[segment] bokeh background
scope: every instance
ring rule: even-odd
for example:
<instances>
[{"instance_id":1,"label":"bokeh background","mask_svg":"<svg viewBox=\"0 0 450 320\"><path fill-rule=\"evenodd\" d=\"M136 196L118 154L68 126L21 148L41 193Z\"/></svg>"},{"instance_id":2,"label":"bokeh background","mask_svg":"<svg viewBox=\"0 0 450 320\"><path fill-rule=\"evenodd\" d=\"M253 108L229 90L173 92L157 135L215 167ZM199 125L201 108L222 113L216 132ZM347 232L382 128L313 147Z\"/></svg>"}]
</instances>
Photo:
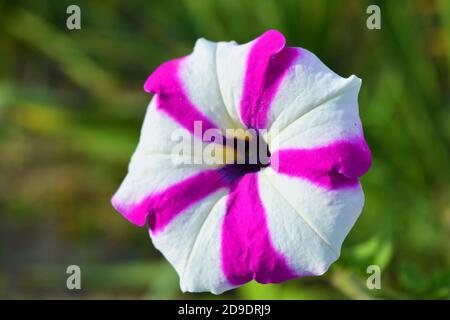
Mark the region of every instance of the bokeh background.
<instances>
[{"instance_id":1,"label":"bokeh background","mask_svg":"<svg viewBox=\"0 0 450 320\"><path fill-rule=\"evenodd\" d=\"M195 299L200 298L273 299L413 299L449 299L450 181L450 0L352 1L245 0L127 1L81 1L0 1L0 298L96 298ZM359 101L366 137L373 153L373 168L361 179L366 195L366 205L360 218L344 244L341 259L322 277L293 280L280 285L249 284L220 296L180 293L176 273L152 245L145 230L131 225L112 209L109 200L125 174L129 158L137 143L141 124L150 96L141 89L146 78L163 61L190 53L196 39L249 41L271 27L284 32L289 45L307 48L341 76L357 75L364 80ZM82 271L82 291L66 290L66 266L78 264ZM373 263L382 268L382 290L366 289L366 267ZM81 30L69 31L66 27L66 7L74 3L81 7ZM368 30L366 8L371 3L381 7L382 30Z\"/></svg>"}]
</instances>

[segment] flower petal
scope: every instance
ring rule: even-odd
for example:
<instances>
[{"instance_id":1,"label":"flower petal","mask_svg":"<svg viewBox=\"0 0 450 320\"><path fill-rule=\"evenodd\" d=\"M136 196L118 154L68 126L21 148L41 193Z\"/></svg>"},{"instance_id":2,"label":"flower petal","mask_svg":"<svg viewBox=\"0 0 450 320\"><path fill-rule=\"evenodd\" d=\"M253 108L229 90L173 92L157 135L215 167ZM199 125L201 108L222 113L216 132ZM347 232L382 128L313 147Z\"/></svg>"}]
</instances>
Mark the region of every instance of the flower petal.
<instances>
[{"instance_id":1,"label":"flower petal","mask_svg":"<svg viewBox=\"0 0 450 320\"><path fill-rule=\"evenodd\" d=\"M281 149L273 154L274 159L271 164L276 172L290 176L302 178L322 187L329 189L343 188L358 185L358 177L362 176L370 168L371 162L371 155L369 149L363 138L356 140L340 140L325 146L309 149Z\"/></svg>"},{"instance_id":2,"label":"flower petal","mask_svg":"<svg viewBox=\"0 0 450 320\"><path fill-rule=\"evenodd\" d=\"M277 31L272 30L265 33L254 41L247 58L247 62L244 80L244 86L240 104L240 113L243 123L249 128L254 128L261 129L266 127L268 114L271 103L285 74L297 56L298 50L291 48L285 48L285 39L283 35Z\"/></svg>"},{"instance_id":3,"label":"flower petal","mask_svg":"<svg viewBox=\"0 0 450 320\"><path fill-rule=\"evenodd\" d=\"M192 53L188 56L180 67L179 74L180 79L184 85L187 97L198 109L201 112L214 122L220 129L236 127L229 115L224 105L220 91L217 77L216 64L216 57L217 43L202 39L197 40Z\"/></svg>"},{"instance_id":4,"label":"flower petal","mask_svg":"<svg viewBox=\"0 0 450 320\"><path fill-rule=\"evenodd\" d=\"M239 45L234 42L219 43L217 51L217 68L219 83L226 107L234 120L247 128L261 129L266 127L270 105L287 70L295 59L297 55L297 50L292 48L285 48L285 38L281 33L275 30L269 30L258 38L246 44Z\"/></svg>"},{"instance_id":5,"label":"flower petal","mask_svg":"<svg viewBox=\"0 0 450 320\"><path fill-rule=\"evenodd\" d=\"M268 127L272 130L281 131L298 119L310 111L339 96L350 90L355 89L359 90L361 80L354 76L347 78L343 78L332 71L319 60L314 54L303 48L297 48L299 54L289 69L287 70L272 102L269 110L268 121Z\"/></svg>"},{"instance_id":6,"label":"flower petal","mask_svg":"<svg viewBox=\"0 0 450 320\"><path fill-rule=\"evenodd\" d=\"M180 130L188 137L192 137L188 131L179 128L177 124L156 108L156 103L154 98L148 108L142 129L140 141L133 155L128 169L128 173L112 200L113 206L129 220L140 226L144 225L150 209L158 209L167 204L166 212L162 213L164 221L188 206L193 202L197 201L222 187L221 175L217 174L214 169L219 167L214 165L208 165L203 161L199 161L198 164L193 163L193 157L202 160L202 155L197 153L195 148L192 155L182 155L189 158L185 162L176 163L180 156L173 154L176 144L187 144L185 150L192 150L190 140L173 141L171 135L176 130ZM208 189L188 191L189 186L197 186L196 182L202 182L209 179ZM171 200L178 202L169 206ZM199 141L203 148L205 143ZM175 196L179 197L174 200Z\"/></svg>"},{"instance_id":7,"label":"flower petal","mask_svg":"<svg viewBox=\"0 0 450 320\"><path fill-rule=\"evenodd\" d=\"M348 87L337 95L310 110L294 121L277 134L269 132L269 146L272 151L272 166L277 172L309 180L309 181L328 189L353 186L357 184L357 178L367 172L371 164L371 156L370 151L364 139L358 108L358 93L360 86L360 80L356 85Z\"/></svg>"},{"instance_id":8,"label":"flower petal","mask_svg":"<svg viewBox=\"0 0 450 320\"><path fill-rule=\"evenodd\" d=\"M268 134L269 143L271 150L297 148L311 148L330 144L337 140L347 140L364 139L358 108L358 94L361 83L359 79L355 78L354 84L342 90L336 95L309 109L278 132L272 127Z\"/></svg>"},{"instance_id":9,"label":"flower petal","mask_svg":"<svg viewBox=\"0 0 450 320\"><path fill-rule=\"evenodd\" d=\"M149 232L154 244L175 268L180 278L180 286L183 292L203 292L207 291L218 294L235 287L227 281L221 267L221 230L226 208L227 191L221 189L219 192L212 194L200 202L187 209L181 214L177 216L165 227L163 231L157 233Z\"/></svg>"},{"instance_id":10,"label":"flower petal","mask_svg":"<svg viewBox=\"0 0 450 320\"><path fill-rule=\"evenodd\" d=\"M217 44L200 38L196 43L193 52L189 55L182 58L172 60L163 64L152 73L147 80L144 87L147 92L158 94L158 107L162 109L181 125L192 133L194 132L194 121L202 121L202 133L206 130L214 128L217 129L232 128L234 125L224 106L217 81L216 66L216 52Z\"/></svg>"},{"instance_id":11,"label":"flower petal","mask_svg":"<svg viewBox=\"0 0 450 320\"><path fill-rule=\"evenodd\" d=\"M229 282L233 285L241 285L253 279L261 283L278 283L296 277L295 273L290 269L283 256L275 250L272 244L271 236L267 228L266 213L259 196L258 175L255 173L245 175L234 187L230 193L227 203L227 212L224 219L222 234L222 266L225 274Z\"/></svg>"},{"instance_id":12,"label":"flower petal","mask_svg":"<svg viewBox=\"0 0 450 320\"><path fill-rule=\"evenodd\" d=\"M260 176L259 185L262 203L266 209L268 227L275 249L286 257L287 262L298 275L322 275L339 256L342 243L361 212L364 200L363 192L359 184L351 188L329 190L312 184L307 181L277 174L270 168L266 168Z\"/></svg>"}]
</instances>

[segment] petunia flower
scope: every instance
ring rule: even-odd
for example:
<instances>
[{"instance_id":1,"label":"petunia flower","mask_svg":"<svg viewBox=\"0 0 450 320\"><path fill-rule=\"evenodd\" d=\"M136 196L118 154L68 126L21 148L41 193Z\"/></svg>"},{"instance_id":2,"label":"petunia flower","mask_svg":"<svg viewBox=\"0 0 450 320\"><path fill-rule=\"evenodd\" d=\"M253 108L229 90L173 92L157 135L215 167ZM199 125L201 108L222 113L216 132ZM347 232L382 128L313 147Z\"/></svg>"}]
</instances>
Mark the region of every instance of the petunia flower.
<instances>
[{"instance_id":1,"label":"petunia flower","mask_svg":"<svg viewBox=\"0 0 450 320\"><path fill-rule=\"evenodd\" d=\"M151 240L178 272L182 291L196 292L207 291L218 294L253 280L262 283L276 283L302 276L322 275L339 256L342 243L363 209L364 197L359 179L371 166L371 155L363 135L357 101L361 80L353 75L348 78L340 77L328 68L313 54L305 49L285 46L285 37L278 31L270 30L251 42L241 45L234 42L215 42L199 39L190 55L164 63L148 78L144 86L146 91L154 94L146 114L139 143L130 162L127 175L112 200L113 206L129 221L139 226L148 225ZM271 164L207 164L201 161L175 163L171 160L176 143L171 136L174 131L181 130L203 145L209 144L202 135L207 130L239 129L262 131L271 156ZM181 157L198 158L203 156L194 151ZM202 131L195 130L195 122L202 124Z\"/></svg>"}]
</instances>

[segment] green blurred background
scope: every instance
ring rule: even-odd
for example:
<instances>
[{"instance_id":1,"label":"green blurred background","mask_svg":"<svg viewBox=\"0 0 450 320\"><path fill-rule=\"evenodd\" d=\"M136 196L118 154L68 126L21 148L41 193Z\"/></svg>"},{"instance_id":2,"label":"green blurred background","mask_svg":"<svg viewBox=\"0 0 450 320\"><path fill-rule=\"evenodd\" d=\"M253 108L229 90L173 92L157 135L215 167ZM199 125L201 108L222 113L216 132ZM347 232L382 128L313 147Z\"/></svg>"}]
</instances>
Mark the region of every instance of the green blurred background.
<instances>
[{"instance_id":1,"label":"green blurred background","mask_svg":"<svg viewBox=\"0 0 450 320\"><path fill-rule=\"evenodd\" d=\"M110 1L0 1L0 298L181 298L282 299L449 298L450 274L450 77L450 0L401 1L270 1L266 0ZM252 283L217 297L209 294L184 294L180 292L176 273L151 244L147 232L128 223L111 206L109 200L124 176L129 158L138 140L141 123L150 97L142 89L146 77L162 62L190 52L196 39L249 41L271 27L284 33L289 45L304 47L313 52L332 69L342 76L356 75L364 80L360 95L360 110L366 137L373 153L373 167L361 180L367 197L364 211L344 244L341 259L322 277L293 280L280 285L261 285ZM66 290L66 266L78 264L82 271L82 291ZM75 3L81 7L81 30L69 31L66 27L66 7ZM382 290L368 290L366 268L373 263L382 268ZM371 3L381 7L382 30L368 30L366 8Z\"/></svg>"}]
</instances>

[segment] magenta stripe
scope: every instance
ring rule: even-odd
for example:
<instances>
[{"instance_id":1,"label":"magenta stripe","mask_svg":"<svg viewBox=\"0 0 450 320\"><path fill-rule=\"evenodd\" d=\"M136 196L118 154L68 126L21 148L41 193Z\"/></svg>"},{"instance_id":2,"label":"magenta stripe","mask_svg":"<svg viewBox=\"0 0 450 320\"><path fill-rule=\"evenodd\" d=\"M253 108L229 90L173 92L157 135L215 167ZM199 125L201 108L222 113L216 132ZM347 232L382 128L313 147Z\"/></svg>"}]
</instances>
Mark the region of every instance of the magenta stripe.
<instances>
[{"instance_id":1,"label":"magenta stripe","mask_svg":"<svg viewBox=\"0 0 450 320\"><path fill-rule=\"evenodd\" d=\"M224 177L220 170L208 170L200 173L175 184L160 192L149 195L137 203L129 206L124 206L113 198L112 203L116 210L131 222L139 226L143 226L148 218L150 230L154 233L161 232L168 223L184 210L221 188L229 186L229 182Z\"/></svg>"},{"instance_id":2,"label":"magenta stripe","mask_svg":"<svg viewBox=\"0 0 450 320\"><path fill-rule=\"evenodd\" d=\"M222 227L222 242L221 246L222 264L222 268L227 279L232 285L241 285L253 279L261 283L278 283L296 277L295 273L289 268L284 257L274 249L271 241L266 219L266 214L259 195L257 179L257 174L247 174L234 186L229 196L227 203L227 210Z\"/></svg>"},{"instance_id":3,"label":"magenta stripe","mask_svg":"<svg viewBox=\"0 0 450 320\"><path fill-rule=\"evenodd\" d=\"M287 71L299 54L299 49L293 48L285 47L285 38L281 33L275 30L270 30L265 33L256 40L249 53L247 59L247 64L244 82L244 86L240 106L240 111L242 120L245 125L250 128L261 129L267 127L268 112L272 101Z\"/></svg>"},{"instance_id":4,"label":"magenta stripe","mask_svg":"<svg viewBox=\"0 0 450 320\"><path fill-rule=\"evenodd\" d=\"M167 62L158 67L148 78L143 88L148 92L157 94L157 107L162 110L182 126L194 135L194 121L201 121L202 127L197 136L202 139L204 131L211 129L218 129L218 126L215 124L199 111L188 98L179 75L180 68L183 62L187 57L176 59Z\"/></svg>"},{"instance_id":5,"label":"magenta stripe","mask_svg":"<svg viewBox=\"0 0 450 320\"><path fill-rule=\"evenodd\" d=\"M358 178L368 171L371 165L371 153L364 139L361 139L337 141L329 145L312 149L294 149L280 150L273 154L272 159L277 159L277 162L273 162L272 165L277 172L291 176L303 178L308 180L315 184L328 189L335 189L356 186L358 183Z\"/></svg>"}]
</instances>

